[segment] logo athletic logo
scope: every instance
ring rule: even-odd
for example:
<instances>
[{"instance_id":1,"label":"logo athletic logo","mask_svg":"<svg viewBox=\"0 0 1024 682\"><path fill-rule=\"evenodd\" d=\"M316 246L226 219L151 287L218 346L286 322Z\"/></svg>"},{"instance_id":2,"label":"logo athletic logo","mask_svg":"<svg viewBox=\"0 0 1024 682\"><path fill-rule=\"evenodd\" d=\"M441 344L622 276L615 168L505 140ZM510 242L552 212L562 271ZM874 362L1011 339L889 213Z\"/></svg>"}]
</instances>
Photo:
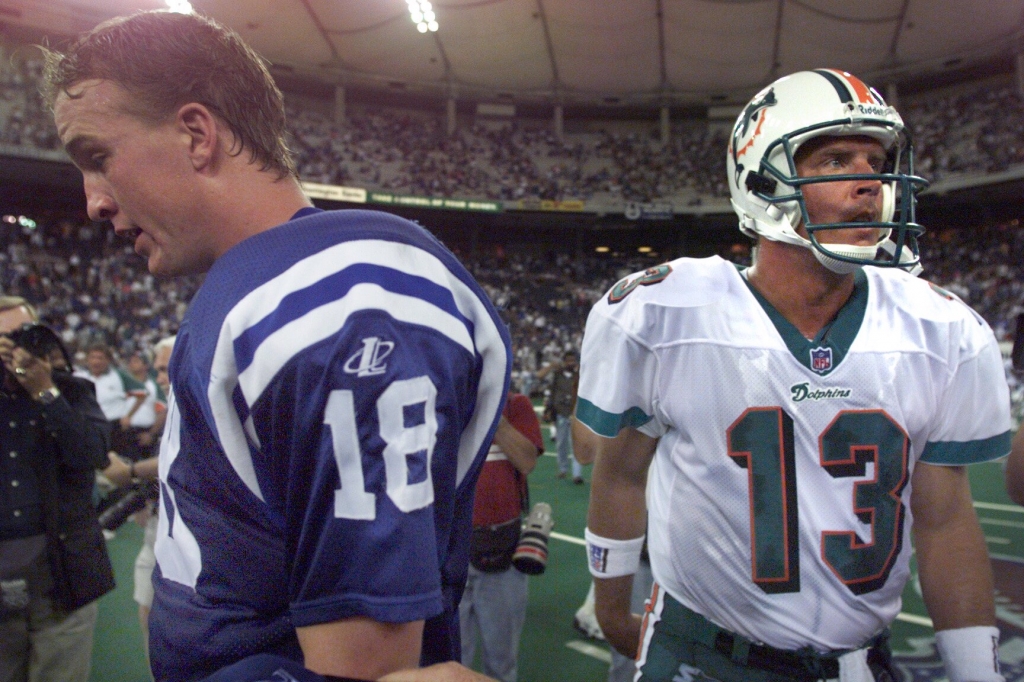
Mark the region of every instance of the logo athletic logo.
<instances>
[{"instance_id":1,"label":"logo athletic logo","mask_svg":"<svg viewBox=\"0 0 1024 682\"><path fill-rule=\"evenodd\" d=\"M351 356L344 365L344 371L349 374L355 374L360 377L365 377L383 374L386 370L387 366L384 361L394 349L394 342L383 340L377 337L362 338L363 348Z\"/></svg>"},{"instance_id":2,"label":"logo athletic logo","mask_svg":"<svg viewBox=\"0 0 1024 682\"><path fill-rule=\"evenodd\" d=\"M812 370L819 373L825 373L831 370L833 365L833 356L832 349L828 347L818 347L810 350L810 361Z\"/></svg>"},{"instance_id":3,"label":"logo athletic logo","mask_svg":"<svg viewBox=\"0 0 1024 682\"><path fill-rule=\"evenodd\" d=\"M604 573L607 568L607 561L608 549L592 544L589 546L590 554L590 564L594 571Z\"/></svg>"},{"instance_id":4,"label":"logo athletic logo","mask_svg":"<svg viewBox=\"0 0 1024 682\"><path fill-rule=\"evenodd\" d=\"M738 119L734 127L729 147L735 166L735 173L734 182L738 185L746 165L740 163L740 158L753 146L755 138L759 136L767 114L766 109L778 104L773 88L769 87L750 102ZM751 159L747 164L755 168L761 159Z\"/></svg>"}]
</instances>

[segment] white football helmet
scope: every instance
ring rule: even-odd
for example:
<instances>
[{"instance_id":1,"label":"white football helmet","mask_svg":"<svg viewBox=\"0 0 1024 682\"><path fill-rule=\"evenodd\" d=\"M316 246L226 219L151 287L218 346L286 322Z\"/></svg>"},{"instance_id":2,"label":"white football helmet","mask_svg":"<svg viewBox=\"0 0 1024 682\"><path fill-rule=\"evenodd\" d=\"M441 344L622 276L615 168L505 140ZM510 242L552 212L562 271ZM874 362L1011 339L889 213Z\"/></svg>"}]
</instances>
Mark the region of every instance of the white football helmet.
<instances>
[{"instance_id":1,"label":"white football helmet","mask_svg":"<svg viewBox=\"0 0 1024 682\"><path fill-rule=\"evenodd\" d=\"M925 230L915 222L916 193L927 186L927 181L914 175L912 144L899 114L874 90L849 73L830 69L799 72L779 79L758 93L739 115L733 130L726 161L732 202L743 233L810 248L824 266L836 272L849 273L866 264L902 268L917 275L920 271L917 237ZM882 173L797 177L795 155L801 144L815 137L862 135L877 139L889 153ZM812 223L806 208L801 186L812 183L865 179L882 181L883 208L877 222ZM820 244L817 232L850 227L884 227L878 246ZM802 237L795 229L803 223L809 238Z\"/></svg>"}]
</instances>

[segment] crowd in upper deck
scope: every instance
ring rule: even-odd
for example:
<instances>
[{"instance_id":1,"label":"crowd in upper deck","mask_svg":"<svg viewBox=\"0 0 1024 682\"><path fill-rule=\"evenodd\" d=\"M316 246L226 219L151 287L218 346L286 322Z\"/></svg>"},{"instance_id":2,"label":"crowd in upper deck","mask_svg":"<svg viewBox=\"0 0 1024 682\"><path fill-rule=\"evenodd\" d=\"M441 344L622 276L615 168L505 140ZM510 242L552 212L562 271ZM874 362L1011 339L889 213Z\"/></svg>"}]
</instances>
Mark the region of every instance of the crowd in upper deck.
<instances>
[{"instance_id":1,"label":"crowd in upper deck","mask_svg":"<svg viewBox=\"0 0 1024 682\"><path fill-rule=\"evenodd\" d=\"M339 126L325 108L286 94L292 148L302 180L422 196L476 198L504 201L530 200L667 201L684 205L729 196L724 179L728 123L686 119L673 122L669 141L663 145L656 122L612 123L605 126L591 121L579 130L556 136L549 120L460 120L451 136L441 113L353 106ZM1024 99L1009 82L996 86L986 82L949 94L935 93L916 97L899 108L914 134L919 173L934 182L956 174L992 174L1024 162ZM31 150L57 151L60 143L36 89L42 67L38 60L0 58L0 144Z\"/></svg>"}]
</instances>

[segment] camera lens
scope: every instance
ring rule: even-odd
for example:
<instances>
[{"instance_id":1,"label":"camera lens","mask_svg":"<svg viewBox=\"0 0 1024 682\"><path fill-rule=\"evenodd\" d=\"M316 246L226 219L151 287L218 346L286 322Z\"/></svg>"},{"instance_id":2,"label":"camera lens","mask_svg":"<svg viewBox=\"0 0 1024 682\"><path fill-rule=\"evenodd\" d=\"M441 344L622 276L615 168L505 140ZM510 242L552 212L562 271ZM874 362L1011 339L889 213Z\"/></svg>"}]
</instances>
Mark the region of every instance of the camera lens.
<instances>
[{"instance_id":1,"label":"camera lens","mask_svg":"<svg viewBox=\"0 0 1024 682\"><path fill-rule=\"evenodd\" d=\"M549 504L542 502L537 502L533 507L525 522L521 538L512 559L513 564L518 571L530 575L537 575L545 572L548 553L547 547L550 534L554 524L551 515L552 511Z\"/></svg>"}]
</instances>

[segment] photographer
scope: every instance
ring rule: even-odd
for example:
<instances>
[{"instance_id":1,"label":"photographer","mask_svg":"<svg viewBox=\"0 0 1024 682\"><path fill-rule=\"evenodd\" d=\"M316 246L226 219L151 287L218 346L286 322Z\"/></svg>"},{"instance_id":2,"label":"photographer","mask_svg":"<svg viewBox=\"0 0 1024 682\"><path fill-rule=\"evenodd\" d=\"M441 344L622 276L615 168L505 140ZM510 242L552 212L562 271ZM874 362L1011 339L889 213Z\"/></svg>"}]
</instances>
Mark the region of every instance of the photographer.
<instances>
[{"instance_id":1,"label":"photographer","mask_svg":"<svg viewBox=\"0 0 1024 682\"><path fill-rule=\"evenodd\" d=\"M95 600L114 588L113 573L91 498L96 468L107 463L107 424L89 385L51 366L51 356L66 355L57 335L38 323L34 310L21 298L0 296L0 359L4 365L0 390L0 572L0 681L22 682L30 680L88 681L94 630L98 611Z\"/></svg>"},{"instance_id":2,"label":"photographer","mask_svg":"<svg viewBox=\"0 0 1024 682\"><path fill-rule=\"evenodd\" d=\"M532 471L543 448L539 422L529 399L523 395L510 392L477 485L473 514L473 533L471 545L471 563L468 580L459 609L463 663L472 665L476 645L479 640L484 673L505 682L516 681L519 640L525 620L529 577L513 566L513 556L520 541L521 517L527 494L526 476Z\"/></svg>"}]
</instances>

